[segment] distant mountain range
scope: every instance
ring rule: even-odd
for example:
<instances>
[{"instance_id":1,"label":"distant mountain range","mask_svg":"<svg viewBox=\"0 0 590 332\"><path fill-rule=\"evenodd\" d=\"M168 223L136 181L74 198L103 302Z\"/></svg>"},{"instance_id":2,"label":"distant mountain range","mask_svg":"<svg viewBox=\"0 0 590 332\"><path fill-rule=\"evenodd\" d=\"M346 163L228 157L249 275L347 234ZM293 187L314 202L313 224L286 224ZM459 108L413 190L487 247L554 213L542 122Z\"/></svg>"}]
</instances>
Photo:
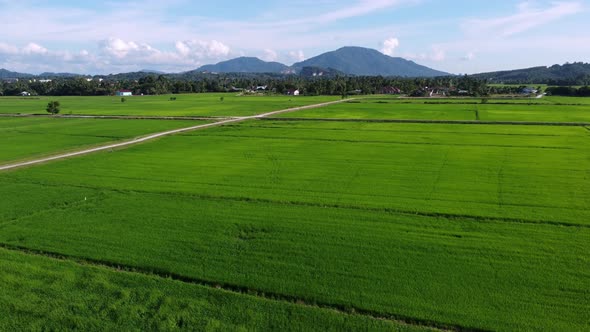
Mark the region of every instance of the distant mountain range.
<instances>
[{"instance_id":1,"label":"distant mountain range","mask_svg":"<svg viewBox=\"0 0 590 332\"><path fill-rule=\"evenodd\" d=\"M446 76L451 74L432 69L401 58L388 56L376 50L359 47L344 47L335 51L326 53L295 64L291 67L277 62L268 62L252 57L242 57L226 61L213 65L208 65L198 68L195 72L236 73L300 73L304 67L320 68L332 72L337 71L346 75L369 76L379 76L427 77Z\"/></svg>"},{"instance_id":2,"label":"distant mountain range","mask_svg":"<svg viewBox=\"0 0 590 332\"><path fill-rule=\"evenodd\" d=\"M358 47L344 47L335 51L329 52L295 64L290 66L277 62L269 62L253 57L241 57L214 64L205 65L197 69L179 74L186 75L204 73L281 74L300 74L305 77L331 77L341 75L374 76L426 77L447 76L451 74L435 70L398 57L391 57L373 49ZM4 78L55 77L66 77L83 76L69 73L44 73L40 75L33 75L4 71L0 73L0 79ZM155 74L159 75L167 73L156 70L145 69L135 72L112 75L118 77L129 77L135 79L145 74ZM108 75L96 75L100 77L105 77Z\"/></svg>"},{"instance_id":3,"label":"distant mountain range","mask_svg":"<svg viewBox=\"0 0 590 332\"><path fill-rule=\"evenodd\" d=\"M164 72L156 70L147 69L143 69L138 72L143 73L153 74L162 75L166 74L166 72Z\"/></svg>"},{"instance_id":4,"label":"distant mountain range","mask_svg":"<svg viewBox=\"0 0 590 332\"><path fill-rule=\"evenodd\" d=\"M542 66L523 69L475 74L473 77L486 80L491 83L520 84L528 84L535 83L542 84L585 85L590 83L590 63L576 62L578 63L567 63L563 65L555 65L548 67Z\"/></svg>"},{"instance_id":5,"label":"distant mountain range","mask_svg":"<svg viewBox=\"0 0 590 332\"><path fill-rule=\"evenodd\" d=\"M0 79L14 79L37 78L59 78L72 77L89 76L87 75L83 75L71 73L59 73L45 72L38 75L9 71L5 69L0 69Z\"/></svg>"},{"instance_id":6,"label":"distant mountain range","mask_svg":"<svg viewBox=\"0 0 590 332\"><path fill-rule=\"evenodd\" d=\"M57 73L49 72L45 72L38 75L40 77L53 78L51 77L68 78L84 76L90 76L88 75L83 75L72 73Z\"/></svg>"},{"instance_id":7,"label":"distant mountain range","mask_svg":"<svg viewBox=\"0 0 590 332\"><path fill-rule=\"evenodd\" d=\"M198 72L234 73L288 73L289 67L283 64L276 62L267 62L254 57L240 57L238 58L222 62L212 65L206 65L194 70Z\"/></svg>"},{"instance_id":8,"label":"distant mountain range","mask_svg":"<svg viewBox=\"0 0 590 332\"><path fill-rule=\"evenodd\" d=\"M267 62L254 57L241 57L211 65L206 65L194 70L177 74L167 74L161 71L145 69L137 72L125 73L113 75L96 75L97 77L119 79L137 79L150 75L167 75L173 77L192 77L204 74L217 73L233 73L247 75L267 74L272 75L299 74L303 77L330 77L346 75L369 76L428 77L447 76L451 74L426 67L402 58L388 56L376 50L359 47L344 47L334 51L325 53L290 66L276 62ZM537 67L515 70L475 74L470 76L486 80L491 83L542 84L569 85L583 85L590 84L590 64L577 62L563 65L554 65L550 67ZM91 77L87 75L81 75L69 73L45 73L38 75L34 75L9 71L5 69L0 69L0 79L48 78L71 77Z\"/></svg>"},{"instance_id":9,"label":"distant mountain range","mask_svg":"<svg viewBox=\"0 0 590 332\"><path fill-rule=\"evenodd\" d=\"M21 73L15 72L4 69L0 69L0 79L6 79L25 78L30 78L35 76L36 75Z\"/></svg>"},{"instance_id":10,"label":"distant mountain range","mask_svg":"<svg viewBox=\"0 0 590 332\"><path fill-rule=\"evenodd\" d=\"M398 57L391 57L373 49L358 47L344 47L334 51L326 53L292 65L296 69L308 67L332 68L347 74L362 76L390 76L413 77L426 77L447 76L451 74L435 70Z\"/></svg>"}]
</instances>

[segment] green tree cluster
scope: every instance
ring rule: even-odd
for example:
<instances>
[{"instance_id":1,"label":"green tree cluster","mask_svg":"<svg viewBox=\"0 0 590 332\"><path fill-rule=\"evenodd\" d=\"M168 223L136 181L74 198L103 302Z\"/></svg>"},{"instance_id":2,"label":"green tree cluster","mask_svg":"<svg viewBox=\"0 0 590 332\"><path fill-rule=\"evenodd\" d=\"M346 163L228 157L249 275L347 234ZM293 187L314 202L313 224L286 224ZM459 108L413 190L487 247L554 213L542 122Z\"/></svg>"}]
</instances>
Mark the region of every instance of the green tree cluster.
<instances>
[{"instance_id":1,"label":"green tree cluster","mask_svg":"<svg viewBox=\"0 0 590 332\"><path fill-rule=\"evenodd\" d=\"M46 111L49 113L53 115L55 115L59 113L60 111L60 106L61 106L59 101L51 101L47 104Z\"/></svg>"}]
</instances>

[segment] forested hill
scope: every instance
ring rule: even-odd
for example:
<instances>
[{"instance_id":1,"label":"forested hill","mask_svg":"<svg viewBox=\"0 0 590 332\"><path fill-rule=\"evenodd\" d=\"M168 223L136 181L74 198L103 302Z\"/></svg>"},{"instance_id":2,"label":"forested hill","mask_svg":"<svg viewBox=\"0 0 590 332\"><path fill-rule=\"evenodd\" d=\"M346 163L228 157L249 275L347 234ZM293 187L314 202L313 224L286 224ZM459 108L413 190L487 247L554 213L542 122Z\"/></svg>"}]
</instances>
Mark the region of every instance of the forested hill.
<instances>
[{"instance_id":1,"label":"forested hill","mask_svg":"<svg viewBox=\"0 0 590 332\"><path fill-rule=\"evenodd\" d=\"M277 62L267 62L254 57L242 57L226 61L213 65L206 65L197 69L196 72L207 72L230 73L281 73L288 70L288 66Z\"/></svg>"},{"instance_id":2,"label":"forested hill","mask_svg":"<svg viewBox=\"0 0 590 332\"><path fill-rule=\"evenodd\" d=\"M550 67L535 67L523 69L476 74L473 77L486 80L490 83L521 84L533 84L566 85L586 85L590 84L590 63L577 62L575 63L567 63L563 65L554 65Z\"/></svg>"},{"instance_id":3,"label":"forested hill","mask_svg":"<svg viewBox=\"0 0 590 332\"><path fill-rule=\"evenodd\" d=\"M33 77L34 75L22 73L15 72L0 68L0 79L7 79L26 78Z\"/></svg>"},{"instance_id":4,"label":"forested hill","mask_svg":"<svg viewBox=\"0 0 590 332\"><path fill-rule=\"evenodd\" d=\"M358 47L344 47L334 51L325 53L293 65L294 68L299 69L306 67L312 67L331 68L350 75L367 76L383 76L412 77L428 77L447 76L451 74L445 72L439 71L417 64L412 61L397 57L391 57L373 49Z\"/></svg>"}]
</instances>

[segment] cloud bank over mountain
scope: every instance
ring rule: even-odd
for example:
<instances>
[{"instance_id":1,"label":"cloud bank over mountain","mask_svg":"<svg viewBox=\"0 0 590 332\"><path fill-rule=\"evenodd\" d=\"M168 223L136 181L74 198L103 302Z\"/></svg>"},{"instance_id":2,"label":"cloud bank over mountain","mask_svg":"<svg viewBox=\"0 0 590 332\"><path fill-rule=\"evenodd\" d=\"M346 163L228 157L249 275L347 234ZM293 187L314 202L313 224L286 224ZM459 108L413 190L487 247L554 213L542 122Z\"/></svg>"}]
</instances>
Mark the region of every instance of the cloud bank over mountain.
<instances>
[{"instance_id":1,"label":"cloud bank over mountain","mask_svg":"<svg viewBox=\"0 0 590 332\"><path fill-rule=\"evenodd\" d=\"M240 2L227 6L183 0L160 1L150 0L139 2L123 0L115 3L73 3L63 0L57 0L50 3L27 0L12 2L0 0L0 21L6 33L0 42L0 67L26 72L61 71L88 73L109 73L152 68L169 72L189 70L208 63L214 63L242 56L258 57L267 61L278 61L288 65L349 44L378 49L386 55L402 57L450 72L473 72L571 61L590 61L590 37L587 33L587 4L580 0L551 1L547 0L489 3L460 0L450 6L439 6L425 0L354 0L342 1L320 0L303 0L293 3L262 0L255 6Z\"/></svg>"}]
</instances>

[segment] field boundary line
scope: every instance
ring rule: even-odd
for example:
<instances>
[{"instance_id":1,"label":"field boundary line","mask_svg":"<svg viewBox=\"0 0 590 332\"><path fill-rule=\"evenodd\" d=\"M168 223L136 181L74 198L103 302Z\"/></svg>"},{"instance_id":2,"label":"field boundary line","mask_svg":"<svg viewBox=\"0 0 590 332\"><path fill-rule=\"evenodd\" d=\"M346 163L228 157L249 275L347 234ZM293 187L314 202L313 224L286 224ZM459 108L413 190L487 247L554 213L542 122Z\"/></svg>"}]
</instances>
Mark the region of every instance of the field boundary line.
<instances>
[{"instance_id":1,"label":"field boundary line","mask_svg":"<svg viewBox=\"0 0 590 332\"><path fill-rule=\"evenodd\" d=\"M477 125L512 125L535 126L559 126L582 127L590 126L590 122L546 122L524 121L492 121L470 120L431 120L409 119L373 119L351 118L302 118L298 117L290 118L264 117L259 120L278 121L313 121L336 122L357 122L380 123L406 123L429 124L454 124Z\"/></svg>"},{"instance_id":2,"label":"field boundary line","mask_svg":"<svg viewBox=\"0 0 590 332\"><path fill-rule=\"evenodd\" d=\"M98 259L94 259L30 248L0 242L0 248L29 255L43 257L59 261L71 262L83 266L88 266L100 268L120 273L131 273L155 277L168 280L172 280L188 284L196 285L212 289L222 290L233 294L244 295L277 302L284 302L306 307L334 311L341 314L362 316L377 320L383 320L407 326L423 327L439 331L478 332L487 332L491 330L472 327L467 327L456 324L448 324L426 319L417 318L401 315L381 312L374 310L360 308L352 306L312 300L310 301L300 297L273 292L265 291L229 283L223 283L195 277L191 277L154 268L145 268Z\"/></svg>"},{"instance_id":3,"label":"field boundary line","mask_svg":"<svg viewBox=\"0 0 590 332\"><path fill-rule=\"evenodd\" d=\"M543 219L526 219L511 217L502 217L464 214L460 214L449 212L442 212L410 210L405 210L400 208L390 207L367 206L333 203L319 203L291 200L284 201L265 198L256 198L241 196L231 196L209 195L194 193L186 193L163 191L150 191L135 189L126 189L102 188L91 186L67 184L67 187L94 189L98 189L111 192L136 193L148 195L177 196L188 197L209 200L272 204L322 208L345 209L358 211L377 212L414 216L437 218L444 218L452 221L460 219L475 222L518 224L568 227L585 229L590 228L590 224L583 224L572 222ZM63 187L62 185L43 183L44 186ZM38 184L37 182L21 181L12 181L16 183L23 183Z\"/></svg>"},{"instance_id":4,"label":"field boundary line","mask_svg":"<svg viewBox=\"0 0 590 332\"><path fill-rule=\"evenodd\" d=\"M549 146L525 146L511 145L489 144L478 144L474 143L470 144L466 143L461 144L459 143L450 144L434 142L419 142L397 141L388 141L380 140L368 141L348 139L336 139L324 138L302 137L274 136L239 135L220 134L219 135L211 134L206 137L222 137L245 138L254 138L280 140L302 140L307 141L330 142L337 142L361 144L388 144L409 145L432 146L456 146L479 147L518 148L556 150L575 150L571 147Z\"/></svg>"},{"instance_id":5,"label":"field boundary line","mask_svg":"<svg viewBox=\"0 0 590 332\"><path fill-rule=\"evenodd\" d=\"M235 196L222 196L168 192L155 192L136 190L117 190L125 192L158 195L175 195L202 199L217 200L225 200L237 202L248 202L272 204L323 208L344 209L359 211L381 212L404 215L434 218L444 218L450 221L461 219L476 222L491 222L513 224L540 225L579 228L590 228L590 225L571 222L539 219L524 219L508 217L481 216L465 214L456 214L448 212L434 212L411 210L405 210L397 208L383 207L359 206L343 204L317 203L291 200L289 201L284 201L260 198L255 198ZM96 187L81 187L84 188L99 189ZM115 189L105 188L109 191L116 191Z\"/></svg>"},{"instance_id":6,"label":"field boundary line","mask_svg":"<svg viewBox=\"0 0 590 332\"><path fill-rule=\"evenodd\" d=\"M203 120L222 120L239 118L234 116L221 116L217 117L213 116L207 117L209 116L141 116L119 115L94 115L72 114L55 115L45 114L12 114L0 114L0 117L11 118L53 118L68 119L72 118L77 119L109 119L132 120Z\"/></svg>"},{"instance_id":7,"label":"field boundary line","mask_svg":"<svg viewBox=\"0 0 590 332\"><path fill-rule=\"evenodd\" d=\"M48 162L58 160L84 155L102 151L116 149L134 145L159 138L185 132L198 130L225 125L231 123L241 122L254 119L260 119L269 116L290 112L323 107L344 102L351 99L333 101L297 107L274 111L256 115L241 117L237 117L210 123L160 132L134 138L118 143L104 145L96 147L48 157L10 164L0 165L0 171L5 171Z\"/></svg>"}]
</instances>

